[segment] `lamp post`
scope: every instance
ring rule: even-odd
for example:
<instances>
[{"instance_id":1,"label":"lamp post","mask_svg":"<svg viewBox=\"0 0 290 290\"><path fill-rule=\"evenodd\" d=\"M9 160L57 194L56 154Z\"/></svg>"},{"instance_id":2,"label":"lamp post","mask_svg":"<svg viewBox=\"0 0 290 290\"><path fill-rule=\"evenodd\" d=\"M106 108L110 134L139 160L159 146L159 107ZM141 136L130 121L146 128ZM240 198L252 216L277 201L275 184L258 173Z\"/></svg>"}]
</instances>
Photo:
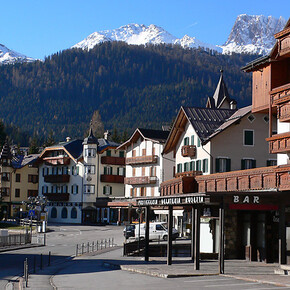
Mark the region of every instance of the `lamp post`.
<instances>
[{"instance_id":1,"label":"lamp post","mask_svg":"<svg viewBox=\"0 0 290 290\"><path fill-rule=\"evenodd\" d=\"M139 206L136 210L136 212L138 215L138 256L140 256L140 230L141 216L143 209L140 207Z\"/></svg>"}]
</instances>

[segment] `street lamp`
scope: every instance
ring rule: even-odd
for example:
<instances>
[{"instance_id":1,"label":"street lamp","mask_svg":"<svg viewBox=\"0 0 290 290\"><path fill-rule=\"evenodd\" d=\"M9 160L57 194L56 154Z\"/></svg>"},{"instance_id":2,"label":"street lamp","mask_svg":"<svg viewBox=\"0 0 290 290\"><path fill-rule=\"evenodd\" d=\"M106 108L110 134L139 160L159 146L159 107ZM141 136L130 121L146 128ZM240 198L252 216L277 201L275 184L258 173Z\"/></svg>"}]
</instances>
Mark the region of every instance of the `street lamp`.
<instances>
[{"instance_id":1,"label":"street lamp","mask_svg":"<svg viewBox=\"0 0 290 290\"><path fill-rule=\"evenodd\" d=\"M138 228L139 226L138 235L138 256L140 256L140 227L141 219L141 215L143 211L144 210L140 207L139 206L136 210L136 212L138 215L138 223L139 221Z\"/></svg>"}]
</instances>

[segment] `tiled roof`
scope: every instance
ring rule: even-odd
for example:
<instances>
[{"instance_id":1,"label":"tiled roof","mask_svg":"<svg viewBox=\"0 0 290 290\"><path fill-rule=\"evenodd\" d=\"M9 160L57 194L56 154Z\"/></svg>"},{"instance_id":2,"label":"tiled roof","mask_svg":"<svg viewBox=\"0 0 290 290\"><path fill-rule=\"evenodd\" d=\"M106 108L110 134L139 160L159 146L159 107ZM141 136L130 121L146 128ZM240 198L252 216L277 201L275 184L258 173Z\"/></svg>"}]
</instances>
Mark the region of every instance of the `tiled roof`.
<instances>
[{"instance_id":1,"label":"tiled roof","mask_svg":"<svg viewBox=\"0 0 290 290\"><path fill-rule=\"evenodd\" d=\"M40 154L31 154L27 156L20 155L14 156L11 162L13 168L17 168L18 169L30 164L34 163L37 159L39 155Z\"/></svg>"},{"instance_id":2,"label":"tiled roof","mask_svg":"<svg viewBox=\"0 0 290 290\"><path fill-rule=\"evenodd\" d=\"M146 138L154 140L161 142L163 141L165 142L169 134L169 131L157 130L150 129L138 128L142 135Z\"/></svg>"},{"instance_id":3,"label":"tiled roof","mask_svg":"<svg viewBox=\"0 0 290 290\"><path fill-rule=\"evenodd\" d=\"M116 148L121 144L112 141L106 140L108 139L101 138L99 140L98 138L98 143L99 143L98 147L98 151L102 151L107 147L116 147Z\"/></svg>"},{"instance_id":4,"label":"tiled roof","mask_svg":"<svg viewBox=\"0 0 290 290\"><path fill-rule=\"evenodd\" d=\"M193 107L182 107L188 119L202 142L205 142L215 131L217 129L228 119L236 112L236 110L224 109L197 108Z\"/></svg>"}]
</instances>

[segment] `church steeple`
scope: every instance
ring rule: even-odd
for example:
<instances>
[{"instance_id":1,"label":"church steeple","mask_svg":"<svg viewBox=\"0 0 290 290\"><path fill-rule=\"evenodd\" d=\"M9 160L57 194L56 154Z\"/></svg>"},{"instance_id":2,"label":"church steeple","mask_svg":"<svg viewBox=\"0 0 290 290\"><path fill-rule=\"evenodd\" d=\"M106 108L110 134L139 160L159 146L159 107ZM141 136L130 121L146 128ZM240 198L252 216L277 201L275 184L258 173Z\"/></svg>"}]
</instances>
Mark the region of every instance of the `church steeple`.
<instances>
[{"instance_id":1,"label":"church steeple","mask_svg":"<svg viewBox=\"0 0 290 290\"><path fill-rule=\"evenodd\" d=\"M85 138L83 144L83 145L94 144L98 145L98 139L94 136L92 131L92 127L90 127L89 133L88 137Z\"/></svg>"},{"instance_id":2,"label":"church steeple","mask_svg":"<svg viewBox=\"0 0 290 290\"><path fill-rule=\"evenodd\" d=\"M207 101L206 107L209 108L216 108L231 109L231 102L234 101L229 96L228 91L226 85L224 81L223 75L223 71L221 68L220 73L221 73L219 81L214 94L213 97L209 97Z\"/></svg>"}]
</instances>

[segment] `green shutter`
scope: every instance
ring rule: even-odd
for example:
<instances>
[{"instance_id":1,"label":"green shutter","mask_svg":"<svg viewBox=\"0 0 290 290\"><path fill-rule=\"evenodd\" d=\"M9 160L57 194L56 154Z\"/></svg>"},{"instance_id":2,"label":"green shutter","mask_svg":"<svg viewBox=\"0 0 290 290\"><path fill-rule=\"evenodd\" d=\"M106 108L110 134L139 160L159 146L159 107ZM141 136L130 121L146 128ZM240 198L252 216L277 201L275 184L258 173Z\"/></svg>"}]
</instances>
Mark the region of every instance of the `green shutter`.
<instances>
[{"instance_id":1,"label":"green shutter","mask_svg":"<svg viewBox=\"0 0 290 290\"><path fill-rule=\"evenodd\" d=\"M208 159L203 159L203 171L204 173L208 172Z\"/></svg>"},{"instance_id":2,"label":"green shutter","mask_svg":"<svg viewBox=\"0 0 290 290\"><path fill-rule=\"evenodd\" d=\"M226 159L226 169L227 173L229 171L231 171L231 159Z\"/></svg>"},{"instance_id":3,"label":"green shutter","mask_svg":"<svg viewBox=\"0 0 290 290\"><path fill-rule=\"evenodd\" d=\"M214 171L219 172L220 172L220 165L219 158L216 158L216 163L215 161L216 165L215 163L216 167L216 170Z\"/></svg>"},{"instance_id":4,"label":"green shutter","mask_svg":"<svg viewBox=\"0 0 290 290\"><path fill-rule=\"evenodd\" d=\"M197 140L197 147L200 147L201 146L201 142L199 138Z\"/></svg>"},{"instance_id":5,"label":"green shutter","mask_svg":"<svg viewBox=\"0 0 290 290\"><path fill-rule=\"evenodd\" d=\"M191 161L190 164L190 171L194 171L195 169L195 161Z\"/></svg>"},{"instance_id":6,"label":"green shutter","mask_svg":"<svg viewBox=\"0 0 290 290\"><path fill-rule=\"evenodd\" d=\"M194 135L192 135L191 138L191 145L194 145Z\"/></svg>"}]
</instances>

